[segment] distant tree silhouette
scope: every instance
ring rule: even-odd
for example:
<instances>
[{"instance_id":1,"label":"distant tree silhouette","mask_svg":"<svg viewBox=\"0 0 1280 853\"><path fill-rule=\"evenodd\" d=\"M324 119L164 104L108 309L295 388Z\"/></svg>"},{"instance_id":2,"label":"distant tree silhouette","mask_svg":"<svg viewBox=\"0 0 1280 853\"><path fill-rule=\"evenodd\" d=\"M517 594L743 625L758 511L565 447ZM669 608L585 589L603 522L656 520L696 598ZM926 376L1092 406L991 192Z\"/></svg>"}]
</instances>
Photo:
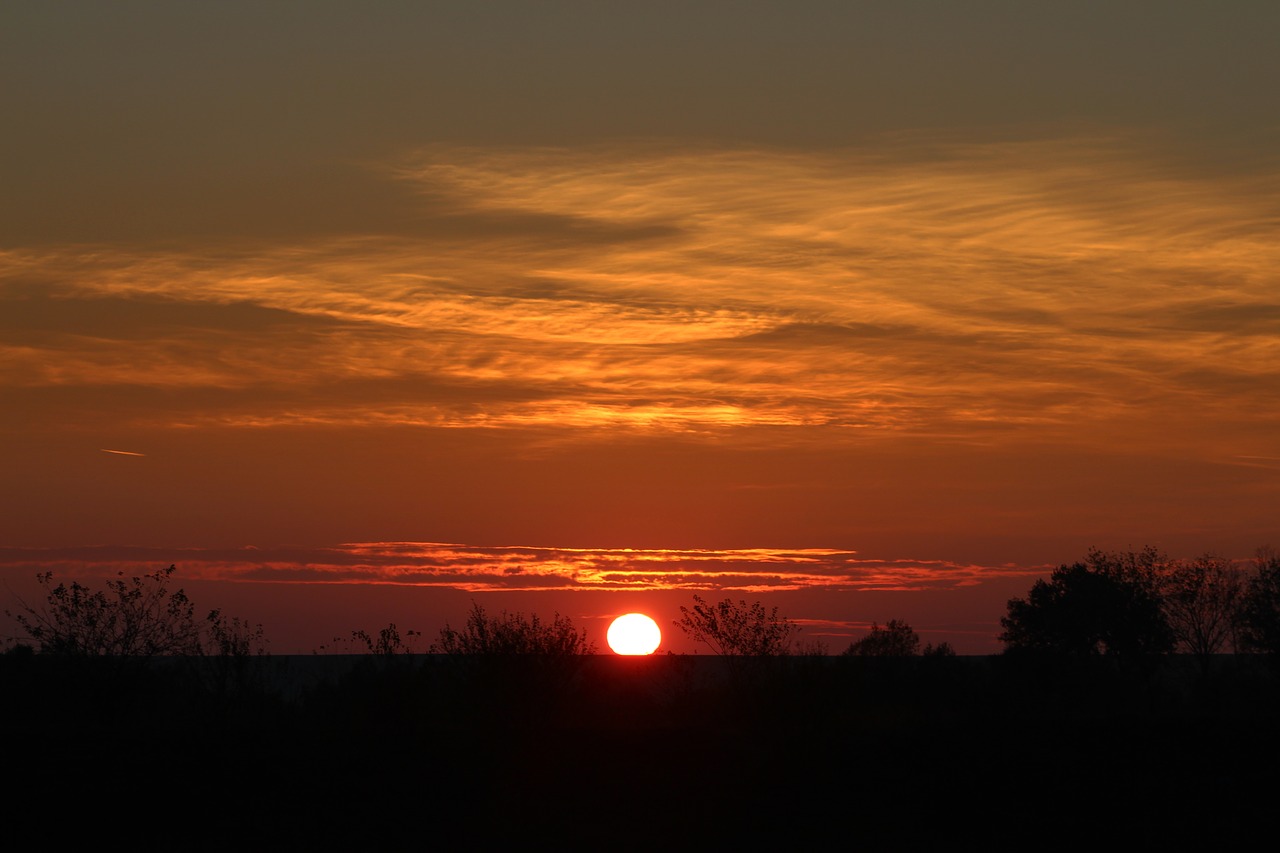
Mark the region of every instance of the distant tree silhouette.
<instances>
[{"instance_id":1,"label":"distant tree silhouette","mask_svg":"<svg viewBox=\"0 0 1280 853\"><path fill-rule=\"evenodd\" d=\"M929 643L922 649L921 654L926 657L936 658L941 657L952 657L956 656L956 652L949 642L943 641L937 644Z\"/></svg>"},{"instance_id":2,"label":"distant tree silhouette","mask_svg":"<svg viewBox=\"0 0 1280 853\"><path fill-rule=\"evenodd\" d=\"M556 614L550 623L543 623L536 614L527 617L523 614L502 612L499 616L489 616L480 605L473 602L473 607L462 629L454 629L447 623L441 630L437 642L431 645L431 652L453 655L571 655L595 654L596 646L587 640L585 632L577 629L569 618Z\"/></svg>"},{"instance_id":3,"label":"distant tree silhouette","mask_svg":"<svg viewBox=\"0 0 1280 853\"><path fill-rule=\"evenodd\" d=\"M349 637L334 637L335 648L345 650L354 649L381 658L387 658L399 655L413 654L415 641L422 636L420 631L408 630L402 635L395 623L390 623L375 634L361 629L352 631ZM330 652L325 646L321 646L320 651Z\"/></svg>"},{"instance_id":4,"label":"distant tree silhouette","mask_svg":"<svg viewBox=\"0 0 1280 853\"><path fill-rule=\"evenodd\" d=\"M848 656L887 657L914 656L919 652L920 638L907 622L900 620L891 620L883 627L873 622L870 633L851 644L842 654Z\"/></svg>"},{"instance_id":5,"label":"distant tree silhouette","mask_svg":"<svg viewBox=\"0 0 1280 853\"><path fill-rule=\"evenodd\" d=\"M730 656L770 656L786 654L790 651L792 641L799 629L794 623L778 614L776 606L768 612L759 601L749 605L744 600L736 603L727 598L716 604L710 604L695 594L693 609L681 606L682 618L674 624L693 640L706 645L719 655Z\"/></svg>"},{"instance_id":6,"label":"distant tree silhouette","mask_svg":"<svg viewBox=\"0 0 1280 853\"><path fill-rule=\"evenodd\" d=\"M1194 655L1199 659L1203 671L1207 672L1212 656L1229 647L1235 648L1245 590L1244 576L1231 560L1206 554L1193 560L1172 562L1158 580L1162 610L1180 650Z\"/></svg>"},{"instance_id":7,"label":"distant tree silhouette","mask_svg":"<svg viewBox=\"0 0 1280 853\"><path fill-rule=\"evenodd\" d=\"M1168 653L1174 648L1175 636L1163 611L1159 575L1169 564L1168 559L1151 547L1139 552L1110 553L1092 550L1083 562L1058 567L1047 581L1037 579L1026 599L1016 598L1009 601L1007 615L1000 620L1004 631L999 637L1008 652L1035 651L1081 656L1105 654L1110 655L1139 656Z\"/></svg>"},{"instance_id":8,"label":"distant tree silhouette","mask_svg":"<svg viewBox=\"0 0 1280 853\"><path fill-rule=\"evenodd\" d=\"M22 612L10 613L41 653L76 656L149 657L167 655L190 655L241 656L263 652L262 629L237 618L228 618L215 609L203 619L196 619L194 606L182 589L168 589L176 567L172 565L149 574L127 577L121 572L100 591L76 582L54 584L51 571L36 575L45 593L44 605L32 606L22 603Z\"/></svg>"},{"instance_id":9,"label":"distant tree silhouette","mask_svg":"<svg viewBox=\"0 0 1280 853\"><path fill-rule=\"evenodd\" d=\"M266 654L267 642L262 624L252 624L241 617L225 617L220 610L214 610L208 615L204 642L202 648L203 654L217 657L244 658Z\"/></svg>"},{"instance_id":10,"label":"distant tree silhouette","mask_svg":"<svg viewBox=\"0 0 1280 853\"><path fill-rule=\"evenodd\" d=\"M1241 632L1243 645L1251 651L1265 653L1280 659L1280 556L1268 547L1259 550L1256 560L1256 573L1249 580L1243 597L1241 611Z\"/></svg>"}]
</instances>

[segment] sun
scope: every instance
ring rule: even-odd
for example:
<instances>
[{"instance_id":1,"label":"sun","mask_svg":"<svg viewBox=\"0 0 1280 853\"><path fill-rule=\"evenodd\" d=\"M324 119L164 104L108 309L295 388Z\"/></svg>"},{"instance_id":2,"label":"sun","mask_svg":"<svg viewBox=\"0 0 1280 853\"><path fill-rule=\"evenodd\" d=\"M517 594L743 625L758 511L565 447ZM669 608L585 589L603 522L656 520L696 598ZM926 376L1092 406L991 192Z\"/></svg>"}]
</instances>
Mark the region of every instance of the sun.
<instances>
[{"instance_id":1,"label":"sun","mask_svg":"<svg viewBox=\"0 0 1280 853\"><path fill-rule=\"evenodd\" d=\"M628 613L615 619L607 630L607 642L611 649L619 655L648 655L654 653L661 641L661 632L656 622L648 616L640 613Z\"/></svg>"}]
</instances>

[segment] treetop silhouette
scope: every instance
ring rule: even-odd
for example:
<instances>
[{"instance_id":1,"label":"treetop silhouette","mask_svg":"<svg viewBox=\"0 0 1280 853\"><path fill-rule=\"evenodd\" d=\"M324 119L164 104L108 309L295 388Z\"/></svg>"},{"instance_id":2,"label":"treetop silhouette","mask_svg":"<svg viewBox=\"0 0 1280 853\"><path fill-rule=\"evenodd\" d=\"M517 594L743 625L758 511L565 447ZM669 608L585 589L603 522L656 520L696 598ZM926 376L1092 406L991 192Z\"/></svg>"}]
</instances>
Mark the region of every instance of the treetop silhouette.
<instances>
[{"instance_id":1,"label":"treetop silhouette","mask_svg":"<svg viewBox=\"0 0 1280 853\"><path fill-rule=\"evenodd\" d=\"M716 604L711 604L694 594L694 608L681 607L682 618L673 623L695 641L706 644L717 654L732 656L768 656L787 654L792 642L799 629L793 622L779 615L776 607L767 612L759 601L749 605L743 600L736 603L727 598Z\"/></svg>"},{"instance_id":2,"label":"treetop silhouette","mask_svg":"<svg viewBox=\"0 0 1280 853\"><path fill-rule=\"evenodd\" d=\"M575 627L571 619L556 613L550 623L543 623L536 613L531 616L503 611L497 616L488 615L481 606L473 602L473 607L462 629L456 629L447 623L441 630L437 641L431 645L431 652L455 655L541 655L554 656L595 654L596 646L587 639L585 632Z\"/></svg>"}]
</instances>

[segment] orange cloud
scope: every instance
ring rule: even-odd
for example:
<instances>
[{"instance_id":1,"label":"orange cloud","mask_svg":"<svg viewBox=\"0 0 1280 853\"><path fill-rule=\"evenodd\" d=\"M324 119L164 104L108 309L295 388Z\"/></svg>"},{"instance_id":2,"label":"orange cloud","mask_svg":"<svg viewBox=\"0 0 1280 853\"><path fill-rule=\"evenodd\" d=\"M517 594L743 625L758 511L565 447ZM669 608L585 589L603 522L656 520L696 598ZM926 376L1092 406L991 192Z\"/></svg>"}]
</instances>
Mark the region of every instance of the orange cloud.
<instances>
[{"instance_id":1,"label":"orange cloud","mask_svg":"<svg viewBox=\"0 0 1280 853\"><path fill-rule=\"evenodd\" d=\"M1280 308L1273 285L1280 249L1274 238L1276 176L1204 175L1158 160L1134 140L1078 137L980 146L911 139L873 149L795 151L753 148L702 150L652 144L569 149L429 148L406 157L392 171L418 189L441 238L388 235L140 255L124 247L80 246L6 251L0 258L5 274L50 283L43 325L0 344L0 370L16 388L133 387L179 391L168 416L177 425L402 424L454 427L713 432L745 426L828 427L852 437L912 435L984 443L1006 438L1114 442L1118 435L1219 457L1275 453L1270 431L1279 410ZM109 327L74 318L97 312L113 317ZM7 302L35 311L30 295Z\"/></svg>"},{"instance_id":2,"label":"orange cloud","mask_svg":"<svg viewBox=\"0 0 1280 853\"><path fill-rule=\"evenodd\" d=\"M131 548L0 549L0 564L49 571L70 577L109 577L120 571L137 573L139 565L178 563L185 578L250 583L367 584L445 587L465 591L611 591L626 592L676 590L746 592L887 590L900 591L944 590L979 584L993 579L1039 575L1045 567L984 566L933 560L928 561L859 559L854 552L826 549L773 550L769 549L701 550L580 549L514 546L482 547L440 543L387 542L350 544L328 548L161 549Z\"/></svg>"}]
</instances>

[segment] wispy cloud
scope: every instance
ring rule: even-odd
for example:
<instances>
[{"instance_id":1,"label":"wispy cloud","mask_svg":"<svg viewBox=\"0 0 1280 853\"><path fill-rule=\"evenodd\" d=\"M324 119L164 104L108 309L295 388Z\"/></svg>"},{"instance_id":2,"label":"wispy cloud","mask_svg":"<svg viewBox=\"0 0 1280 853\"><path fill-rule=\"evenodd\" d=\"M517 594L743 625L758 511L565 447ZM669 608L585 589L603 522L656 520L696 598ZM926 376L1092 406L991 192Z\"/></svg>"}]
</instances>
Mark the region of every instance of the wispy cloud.
<instances>
[{"instance_id":1,"label":"wispy cloud","mask_svg":"<svg viewBox=\"0 0 1280 853\"><path fill-rule=\"evenodd\" d=\"M42 321L0 344L0 371L9 387L78 394L95 387L192 389L166 410L176 425L421 424L430 426L711 431L747 426L825 426L860 434L924 434L991 441L991 431L1077 441L1136 429L1149 441L1196 443L1224 430L1259 453L1274 450L1262 434L1280 415L1280 336L1276 335L1275 270L1280 265L1278 175L1206 175L1149 156L1134 139L1077 137L982 146L909 139L874 149L797 151L763 149L701 150L647 143L573 150L430 147L388 168L419 192L441 238L389 235L139 255L115 246L11 250L0 255L11 304Z\"/></svg>"},{"instance_id":2,"label":"wispy cloud","mask_svg":"<svg viewBox=\"0 0 1280 853\"><path fill-rule=\"evenodd\" d=\"M48 549L0 548L0 565L50 571L72 577L106 577L121 571L138 573L141 566L177 563L186 578L251 583L315 584L371 584L445 587L467 591L638 591L671 590L749 592L885 590L904 591L942 590L970 586L1005 577L1033 576L1044 567L985 566L938 561L860 559L854 552L826 549L775 550L771 549L704 550L582 549L520 546L484 547L442 543L390 542L349 544L328 548L165 549L102 547Z\"/></svg>"}]
</instances>

